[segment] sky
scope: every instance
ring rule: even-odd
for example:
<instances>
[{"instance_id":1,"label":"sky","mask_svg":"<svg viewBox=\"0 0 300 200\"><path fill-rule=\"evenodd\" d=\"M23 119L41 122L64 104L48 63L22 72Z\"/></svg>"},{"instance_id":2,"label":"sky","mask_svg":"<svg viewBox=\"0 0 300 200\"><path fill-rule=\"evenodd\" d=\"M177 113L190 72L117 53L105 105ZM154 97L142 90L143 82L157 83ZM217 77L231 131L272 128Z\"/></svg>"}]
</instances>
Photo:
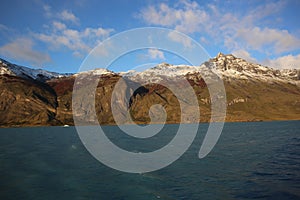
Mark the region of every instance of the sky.
<instances>
[{"instance_id":1,"label":"sky","mask_svg":"<svg viewBox=\"0 0 300 200\"><path fill-rule=\"evenodd\" d=\"M33 68L41 68L52 71L61 72L77 72L84 60L97 45L122 32L137 28L150 27L167 28L185 34L203 47L210 57L215 57L219 51L228 54L233 54L248 61L265 65L278 69L289 68L300 68L300 1L296 0L272 1L253 0L249 1L234 1L228 0L198 1L180 0L176 1L136 0L75 0L58 1L34 0L30 1L16 0L3 0L1 4L0 33L0 57L10 62ZM184 59L162 49L150 48L132 52L126 56L122 55L115 63L114 71L126 71L148 63L158 63L165 62L173 64L186 64ZM192 48L189 40L176 37L172 37L173 42L181 43L183 49L187 51ZM103 52L110 53L104 49ZM122 46L122 41L118 44ZM105 66L95 66L100 68Z\"/></svg>"}]
</instances>

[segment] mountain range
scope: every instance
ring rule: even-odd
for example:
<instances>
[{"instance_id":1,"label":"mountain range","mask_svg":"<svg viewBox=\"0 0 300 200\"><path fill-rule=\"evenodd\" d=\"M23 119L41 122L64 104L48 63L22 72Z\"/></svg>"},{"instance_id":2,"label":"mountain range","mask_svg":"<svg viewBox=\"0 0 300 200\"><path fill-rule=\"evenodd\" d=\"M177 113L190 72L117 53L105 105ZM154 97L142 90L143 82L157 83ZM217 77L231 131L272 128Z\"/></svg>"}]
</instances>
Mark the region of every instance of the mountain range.
<instances>
[{"instance_id":1,"label":"mountain range","mask_svg":"<svg viewBox=\"0 0 300 200\"><path fill-rule=\"evenodd\" d=\"M174 81L179 89L185 89L178 80L185 78L193 89L197 98L200 110L200 122L209 122L211 118L211 108L212 102L205 79L202 75L213 72L222 78L225 87L227 112L226 113L226 121L258 121L281 120L300 120L300 69L286 69L280 70L249 62L230 54L226 55L219 53L218 55L199 66L175 65L163 63L141 72L134 71L122 72L115 72L100 68L75 74L67 73L63 74L39 69L33 69L16 65L0 58L0 127L6 127L25 126L74 125L72 106L72 98L74 82L80 83L77 91L83 95L77 97L75 106L85 113L96 111L96 119L84 114L82 121L89 121L97 120L101 124L115 124L115 120L111 108L111 101L114 88L121 78L128 80L122 89L132 91L128 101L120 106L129 113L134 122L141 124L150 123L149 111L152 105L159 104L163 106L167 114L166 119L167 123L180 123L180 107L178 99L169 88L163 86L165 81ZM93 80L98 80L95 95L95 105L85 105L84 95L89 93ZM187 113L192 113L195 108L187 105ZM139 83L139 88L134 88L135 83Z\"/></svg>"}]
</instances>

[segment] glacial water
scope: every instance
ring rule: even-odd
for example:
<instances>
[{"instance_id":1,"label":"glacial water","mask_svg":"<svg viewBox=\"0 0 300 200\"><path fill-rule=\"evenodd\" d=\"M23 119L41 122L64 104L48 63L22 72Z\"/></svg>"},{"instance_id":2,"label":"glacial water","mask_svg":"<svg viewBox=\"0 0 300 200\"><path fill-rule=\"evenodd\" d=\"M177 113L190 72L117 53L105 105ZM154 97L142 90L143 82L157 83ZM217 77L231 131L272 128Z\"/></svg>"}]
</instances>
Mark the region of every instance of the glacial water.
<instances>
[{"instance_id":1,"label":"glacial water","mask_svg":"<svg viewBox=\"0 0 300 200\"><path fill-rule=\"evenodd\" d=\"M0 129L0 199L73 199L131 199L135 200L160 199L293 199L300 199L300 121L284 121L276 122L226 123L220 139L210 154L201 160L197 157L208 124L201 124L195 140L186 153L179 159L167 167L154 172L141 174L133 174L117 171L102 164L90 155L81 142L74 127L65 128L60 127L16 128ZM173 138L177 128L177 125L166 125L162 132L155 136L147 139L135 139L121 133L117 126L108 126L104 127L106 134L114 143L123 148L134 152L143 151L151 151L163 147Z\"/></svg>"}]
</instances>

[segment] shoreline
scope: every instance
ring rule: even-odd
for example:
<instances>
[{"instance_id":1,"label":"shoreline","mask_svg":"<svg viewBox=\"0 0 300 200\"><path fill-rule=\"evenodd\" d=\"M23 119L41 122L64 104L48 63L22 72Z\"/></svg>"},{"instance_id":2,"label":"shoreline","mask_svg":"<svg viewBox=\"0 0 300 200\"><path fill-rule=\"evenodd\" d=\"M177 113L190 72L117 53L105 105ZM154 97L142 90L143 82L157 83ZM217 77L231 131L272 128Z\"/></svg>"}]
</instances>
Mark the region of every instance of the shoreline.
<instances>
[{"instance_id":1,"label":"shoreline","mask_svg":"<svg viewBox=\"0 0 300 200\"><path fill-rule=\"evenodd\" d=\"M49 125L46 124L42 125L24 125L26 126L19 125L21 126L16 125L8 126L4 126L0 125L0 129L19 128L29 128L48 127L55 127L68 128L72 128L76 126L74 125L69 125L66 127L63 125ZM224 121L224 124L229 123L248 123L267 122L277 122L296 121L300 121L300 119L284 119L280 120L266 120L248 121ZM138 123L136 124L122 124L121 126L140 125L150 125L146 123ZM202 124L219 123L223 123L221 122L200 122L197 124ZM119 126L116 124L100 124L100 126ZM163 124L172 125L178 125L181 123L165 123ZM78 125L81 126L99 126L97 125ZM153 125L162 125L159 123L155 123L157 124L150 124ZM194 123L185 123L186 125L191 124L196 124Z\"/></svg>"}]
</instances>

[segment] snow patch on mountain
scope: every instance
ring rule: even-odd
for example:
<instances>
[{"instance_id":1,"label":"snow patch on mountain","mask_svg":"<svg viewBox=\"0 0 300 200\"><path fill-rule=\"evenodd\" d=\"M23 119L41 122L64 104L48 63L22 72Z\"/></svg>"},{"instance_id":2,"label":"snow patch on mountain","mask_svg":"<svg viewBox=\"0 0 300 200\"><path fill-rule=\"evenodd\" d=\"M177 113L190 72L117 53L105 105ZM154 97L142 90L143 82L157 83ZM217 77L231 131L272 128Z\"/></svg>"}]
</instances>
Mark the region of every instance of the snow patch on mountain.
<instances>
[{"instance_id":1,"label":"snow patch on mountain","mask_svg":"<svg viewBox=\"0 0 300 200\"><path fill-rule=\"evenodd\" d=\"M209 80L211 78L216 78L216 75L230 81L230 80L234 79L255 80L265 81L270 82L274 81L289 82L295 84L299 84L300 76L300 70L294 69L290 69L278 70L274 69L258 64L250 63L245 60L234 56L230 54L226 55L219 53L216 57L211 59L207 62L199 66L177 65L173 65L166 63L162 63L152 68L146 70L142 72L130 71L127 73L118 73L121 75L127 77L132 80L141 82L142 80L146 80L153 83L161 81L165 79L173 79L177 77L182 77L195 74L199 75L205 78L205 80Z\"/></svg>"},{"instance_id":2,"label":"snow patch on mountain","mask_svg":"<svg viewBox=\"0 0 300 200\"><path fill-rule=\"evenodd\" d=\"M141 72L137 72L133 70L124 73L124 72L119 73L119 76L120 75L134 81L150 83L156 83L163 80L169 79L173 79L181 77L183 77L188 74L192 74L197 73L203 70L203 68L198 66L178 65L173 65L166 63L161 63L152 68L150 68L146 70Z\"/></svg>"},{"instance_id":3,"label":"snow patch on mountain","mask_svg":"<svg viewBox=\"0 0 300 200\"><path fill-rule=\"evenodd\" d=\"M96 76L101 75L99 76L104 75L113 75L117 73L114 73L114 72L104 68L97 68L92 70L86 71L85 71L74 74L74 76Z\"/></svg>"},{"instance_id":4,"label":"snow patch on mountain","mask_svg":"<svg viewBox=\"0 0 300 200\"><path fill-rule=\"evenodd\" d=\"M0 75L5 74L27 78L38 80L43 80L43 81L54 78L59 78L68 76L73 74L67 73L63 73L52 72L41 69L32 69L27 67L21 66L16 65L2 59L0 59Z\"/></svg>"},{"instance_id":5,"label":"snow patch on mountain","mask_svg":"<svg viewBox=\"0 0 300 200\"><path fill-rule=\"evenodd\" d=\"M294 69L289 69L279 70L273 69L265 66L259 65L261 64L250 63L245 60L240 58L236 58L236 57L230 54L226 55L219 53L215 58L211 58L209 62L213 63L216 69L223 77L228 79L232 78L237 79L253 79L265 81L274 81L274 80L294 83L299 82L300 78L300 70Z\"/></svg>"}]
</instances>

